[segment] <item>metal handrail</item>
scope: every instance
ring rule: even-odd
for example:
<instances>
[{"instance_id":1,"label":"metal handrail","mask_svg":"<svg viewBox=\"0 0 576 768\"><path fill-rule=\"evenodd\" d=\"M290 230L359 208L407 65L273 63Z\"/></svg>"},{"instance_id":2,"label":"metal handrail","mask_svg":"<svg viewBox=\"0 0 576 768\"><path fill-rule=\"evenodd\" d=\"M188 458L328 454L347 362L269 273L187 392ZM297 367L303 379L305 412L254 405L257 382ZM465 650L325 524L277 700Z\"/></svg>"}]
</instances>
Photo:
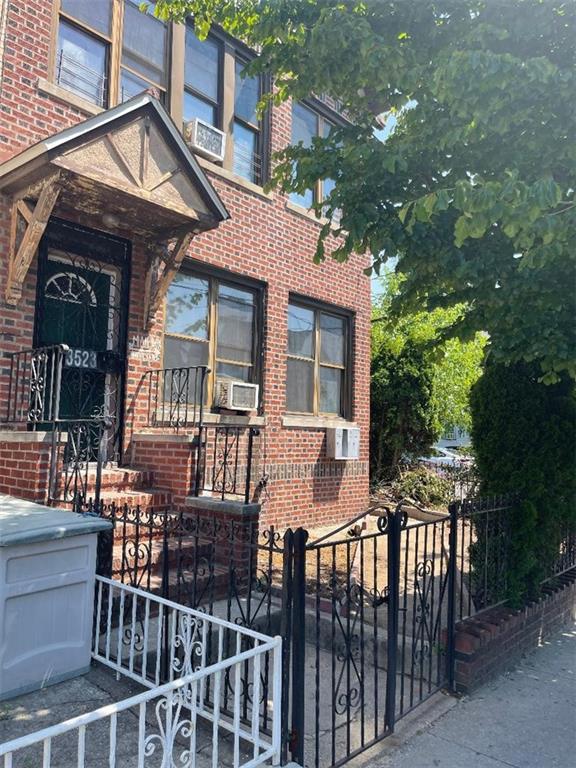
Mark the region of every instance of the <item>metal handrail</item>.
<instances>
[{"instance_id":1,"label":"metal handrail","mask_svg":"<svg viewBox=\"0 0 576 768\"><path fill-rule=\"evenodd\" d=\"M174 428L178 431L183 428L201 426L203 419L206 379L210 369L206 366L183 366L147 370L143 376L144 385L148 387L147 426L158 427L166 426Z\"/></svg>"},{"instance_id":2,"label":"metal handrail","mask_svg":"<svg viewBox=\"0 0 576 768\"><path fill-rule=\"evenodd\" d=\"M70 348L65 344L57 344L28 349L7 353L10 363L6 416L2 419L5 423L16 424L22 423L34 425L58 420L59 416L61 377L64 357Z\"/></svg>"}]
</instances>

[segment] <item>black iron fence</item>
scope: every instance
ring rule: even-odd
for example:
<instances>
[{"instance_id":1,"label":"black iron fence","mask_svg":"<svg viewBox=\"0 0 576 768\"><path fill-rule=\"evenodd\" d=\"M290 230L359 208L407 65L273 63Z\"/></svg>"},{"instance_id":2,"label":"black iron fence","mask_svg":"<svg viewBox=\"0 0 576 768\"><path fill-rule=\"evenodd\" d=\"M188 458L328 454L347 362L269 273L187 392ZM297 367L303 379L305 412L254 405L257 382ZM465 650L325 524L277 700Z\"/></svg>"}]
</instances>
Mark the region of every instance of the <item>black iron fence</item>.
<instances>
[{"instance_id":1,"label":"black iron fence","mask_svg":"<svg viewBox=\"0 0 576 768\"><path fill-rule=\"evenodd\" d=\"M445 515L423 520L409 517L409 506L371 512L364 527L341 528L312 542L304 528L283 532L260 526L257 514L232 518L200 512L151 511L112 506L87 510L104 515L113 522L113 534L100 538L99 571L122 581L268 634L280 634L283 639L283 760L291 759L310 768L336 768L393 732L396 723L441 688L454 689L455 624L506 600L513 515L519 500L514 495L454 502ZM576 529L567 524L550 576L576 568ZM270 669L261 670L260 718L263 728L269 727L268 693ZM233 688L226 686L223 695L222 707ZM241 695L250 703L248 687Z\"/></svg>"},{"instance_id":2,"label":"black iron fence","mask_svg":"<svg viewBox=\"0 0 576 768\"><path fill-rule=\"evenodd\" d=\"M479 612L505 602L507 595L513 531L512 514L519 498L509 495L454 501L449 508L454 528L455 540L452 544L456 574L455 593L455 620L461 620Z\"/></svg>"},{"instance_id":3,"label":"black iron fence","mask_svg":"<svg viewBox=\"0 0 576 768\"><path fill-rule=\"evenodd\" d=\"M545 581L551 580L576 567L576 527L573 520L566 520L561 524L560 538L560 542L557 548L557 553L553 560L546 576Z\"/></svg>"},{"instance_id":4,"label":"black iron fence","mask_svg":"<svg viewBox=\"0 0 576 768\"><path fill-rule=\"evenodd\" d=\"M48 485L46 489L47 502L55 501L80 508L84 500L90 495L99 501L102 467L108 453L108 443L116 439L113 418L96 417L92 418L63 418L61 405L63 369L69 362L70 349L67 345L59 344L9 354L8 388L4 418L5 422L20 429L24 427L34 430L46 430L51 432L51 448Z\"/></svg>"},{"instance_id":5,"label":"black iron fence","mask_svg":"<svg viewBox=\"0 0 576 768\"><path fill-rule=\"evenodd\" d=\"M54 421L51 428L51 437L52 441L49 474L48 501L69 505L74 509L82 509L84 500L93 494L94 501L99 502L101 489L102 469L107 452L107 442L114 439L114 423L112 419L103 418L73 420L61 419Z\"/></svg>"},{"instance_id":6,"label":"black iron fence","mask_svg":"<svg viewBox=\"0 0 576 768\"><path fill-rule=\"evenodd\" d=\"M177 431L184 428L200 426L203 419L203 407L205 396L205 387L208 370L206 366L181 367L150 370L145 373L143 379L142 396L147 400L147 424L151 427L168 427L173 428Z\"/></svg>"},{"instance_id":7,"label":"black iron fence","mask_svg":"<svg viewBox=\"0 0 576 768\"><path fill-rule=\"evenodd\" d=\"M209 371L206 366L190 366L186 367L149 370L144 374L141 395L147 402L147 426L152 428L165 427L177 431L186 430L195 436L195 460L193 464L193 476L190 484L196 496L204 493L221 499L244 500L247 504L257 492L258 480L254 476L255 447L261 430L244 424L224 423L209 423L205 421L204 405L206 397L206 384Z\"/></svg>"},{"instance_id":8,"label":"black iron fence","mask_svg":"<svg viewBox=\"0 0 576 768\"><path fill-rule=\"evenodd\" d=\"M198 430L197 451L193 486L195 495L206 493L221 499L236 499L249 503L257 494L262 478L257 476L257 453L261 429L245 425L223 424L202 424Z\"/></svg>"}]
</instances>

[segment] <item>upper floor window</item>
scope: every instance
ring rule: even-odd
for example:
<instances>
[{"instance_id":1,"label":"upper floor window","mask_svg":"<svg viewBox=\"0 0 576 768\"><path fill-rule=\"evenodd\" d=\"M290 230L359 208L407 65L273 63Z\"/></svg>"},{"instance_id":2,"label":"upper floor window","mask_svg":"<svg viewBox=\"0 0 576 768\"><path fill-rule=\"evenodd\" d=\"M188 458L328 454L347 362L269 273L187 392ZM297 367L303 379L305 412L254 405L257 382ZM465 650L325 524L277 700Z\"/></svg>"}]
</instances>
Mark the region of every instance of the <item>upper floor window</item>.
<instances>
[{"instance_id":1,"label":"upper floor window","mask_svg":"<svg viewBox=\"0 0 576 768\"><path fill-rule=\"evenodd\" d=\"M288 309L287 391L287 408L289 412L317 415L346 416L349 410L348 362L349 316L335 311L330 311L310 303L290 302Z\"/></svg>"},{"instance_id":2,"label":"upper floor window","mask_svg":"<svg viewBox=\"0 0 576 768\"><path fill-rule=\"evenodd\" d=\"M210 38L203 41L199 40L192 29L188 26L186 30L185 53L185 84L183 110L183 117L185 122L197 117L219 128L221 124L220 102L221 96L222 45Z\"/></svg>"},{"instance_id":3,"label":"upper floor window","mask_svg":"<svg viewBox=\"0 0 576 768\"><path fill-rule=\"evenodd\" d=\"M263 182L262 159L263 151L262 124L258 117L256 108L262 92L261 77L243 77L242 73L247 61L233 48L231 43L212 36L203 41L198 40L192 28L187 26L186 37L183 117L184 123L196 117L227 133L231 148L224 163L236 174L254 183Z\"/></svg>"},{"instance_id":4,"label":"upper floor window","mask_svg":"<svg viewBox=\"0 0 576 768\"><path fill-rule=\"evenodd\" d=\"M251 181L260 182L262 169L261 160L261 128L257 113L257 105L261 97L261 82L259 77L242 77L242 72L246 63L237 58L235 62L235 86L233 134L234 146L233 169L235 173Z\"/></svg>"},{"instance_id":5,"label":"upper floor window","mask_svg":"<svg viewBox=\"0 0 576 768\"><path fill-rule=\"evenodd\" d=\"M215 378L227 378L249 382L256 381L258 375L256 357L260 295L260 290L239 282L201 273L179 272L168 290L166 306L163 368L185 367L207 365L212 373L208 380L208 402L211 402Z\"/></svg>"},{"instance_id":6,"label":"upper floor window","mask_svg":"<svg viewBox=\"0 0 576 768\"><path fill-rule=\"evenodd\" d=\"M95 3L90 0L61 0L55 68L56 82L86 99L100 106L106 106L108 102L112 6L110 2Z\"/></svg>"},{"instance_id":7,"label":"upper floor window","mask_svg":"<svg viewBox=\"0 0 576 768\"><path fill-rule=\"evenodd\" d=\"M296 145L301 142L305 148L312 146L312 139L316 136L327 138L334 124L313 109L298 102L292 102L292 131L291 142ZM290 198L292 202L305 208L311 208L314 203L319 203L326 199L334 187L334 182L331 178L319 181L312 189L307 190L303 193L291 193Z\"/></svg>"},{"instance_id":8,"label":"upper floor window","mask_svg":"<svg viewBox=\"0 0 576 768\"><path fill-rule=\"evenodd\" d=\"M267 178L269 121L258 116L257 107L265 86L262 77L243 77L243 71L252 53L244 46L223 33L215 32L200 42L191 26L180 27L174 33L174 51L169 26L153 16L153 4L145 14L140 9L140 0L56 0L58 29L53 71L55 83L102 108L111 107L151 88L158 92L160 97L184 123L197 118L228 134L223 167L255 184L262 184Z\"/></svg>"},{"instance_id":9,"label":"upper floor window","mask_svg":"<svg viewBox=\"0 0 576 768\"><path fill-rule=\"evenodd\" d=\"M168 27L152 15L140 12L138 0L126 0L118 5L119 23L112 25L113 9L112 0L60 0L57 45L55 61L55 79L58 84L101 107L107 107L119 101L123 101L152 86L158 90L162 99L167 87Z\"/></svg>"},{"instance_id":10,"label":"upper floor window","mask_svg":"<svg viewBox=\"0 0 576 768\"><path fill-rule=\"evenodd\" d=\"M151 86L155 87L164 95L167 85L167 53L168 31L166 25L152 15L152 8L145 14L139 10L140 0L125 0L122 27L122 45L120 83L120 101L126 100Z\"/></svg>"}]
</instances>

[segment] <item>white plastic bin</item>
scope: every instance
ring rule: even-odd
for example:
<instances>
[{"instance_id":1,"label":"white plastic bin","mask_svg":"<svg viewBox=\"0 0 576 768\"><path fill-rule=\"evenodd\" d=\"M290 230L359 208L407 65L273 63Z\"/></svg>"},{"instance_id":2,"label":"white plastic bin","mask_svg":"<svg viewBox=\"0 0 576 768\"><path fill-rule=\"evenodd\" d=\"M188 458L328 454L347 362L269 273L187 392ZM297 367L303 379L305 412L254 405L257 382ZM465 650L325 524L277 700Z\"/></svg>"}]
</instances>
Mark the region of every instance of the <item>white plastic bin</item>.
<instances>
[{"instance_id":1,"label":"white plastic bin","mask_svg":"<svg viewBox=\"0 0 576 768\"><path fill-rule=\"evenodd\" d=\"M90 664L97 537L98 532L111 528L110 522L94 517L86 517L64 510L46 507L0 494L0 700L43 687L86 672Z\"/></svg>"}]
</instances>

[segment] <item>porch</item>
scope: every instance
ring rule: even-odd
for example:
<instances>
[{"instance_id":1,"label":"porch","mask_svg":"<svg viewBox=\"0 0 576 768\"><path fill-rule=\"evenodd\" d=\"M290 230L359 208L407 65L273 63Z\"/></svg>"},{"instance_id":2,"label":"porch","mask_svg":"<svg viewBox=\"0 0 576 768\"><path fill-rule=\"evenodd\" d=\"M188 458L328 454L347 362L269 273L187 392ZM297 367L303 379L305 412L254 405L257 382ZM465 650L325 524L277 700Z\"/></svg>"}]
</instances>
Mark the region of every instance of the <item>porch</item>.
<instances>
[{"instance_id":1,"label":"porch","mask_svg":"<svg viewBox=\"0 0 576 768\"><path fill-rule=\"evenodd\" d=\"M36 501L79 508L86 502L125 504L155 511L196 505L195 499L203 497L203 504L219 501L237 504L237 512L257 502L262 485L258 456L261 427L253 427L247 418L207 414L204 407L209 369L205 365L144 371L125 410L120 413L120 423L113 412L72 417L69 405L75 387L87 388L79 352L63 344L9 353L7 394L2 421L6 428L0 432L0 452L7 468L7 483L13 478L14 487L4 487L4 491ZM110 401L109 382L104 381L105 402ZM93 368L87 374L93 378Z\"/></svg>"}]
</instances>

